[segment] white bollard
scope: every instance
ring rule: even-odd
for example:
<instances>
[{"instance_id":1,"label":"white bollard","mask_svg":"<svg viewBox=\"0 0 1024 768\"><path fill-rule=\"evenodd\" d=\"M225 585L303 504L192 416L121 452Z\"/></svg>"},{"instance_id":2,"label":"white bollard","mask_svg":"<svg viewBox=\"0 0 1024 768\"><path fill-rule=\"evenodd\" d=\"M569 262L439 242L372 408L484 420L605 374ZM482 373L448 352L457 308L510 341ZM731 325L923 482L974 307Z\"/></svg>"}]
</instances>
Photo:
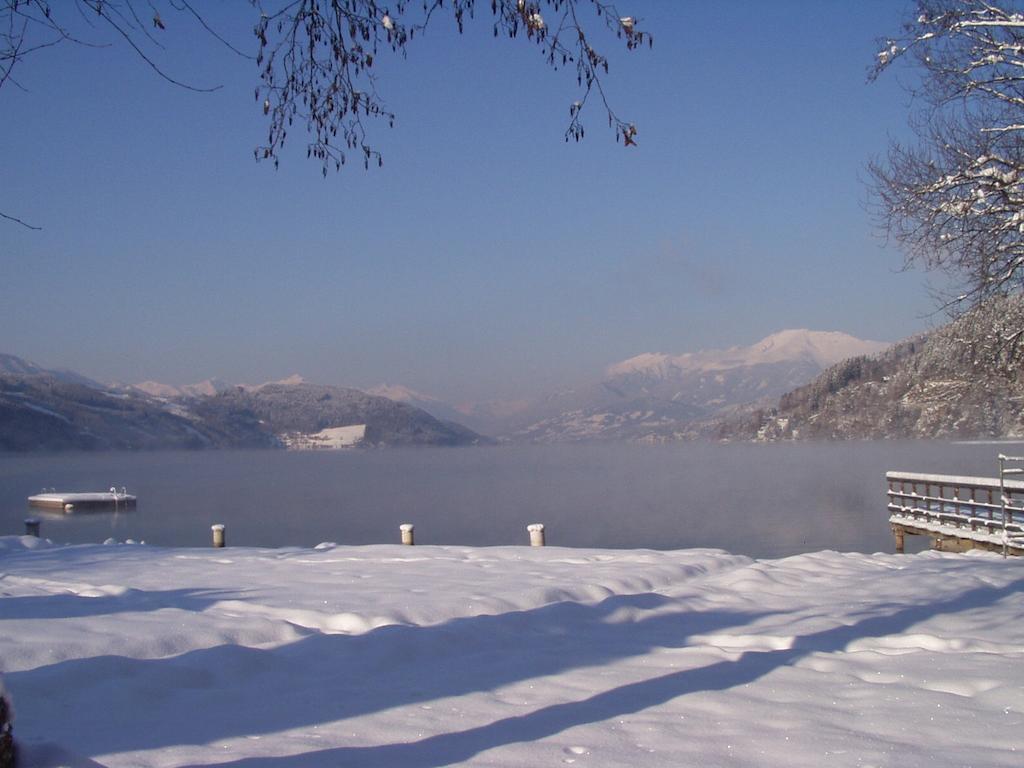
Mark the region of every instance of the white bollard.
<instances>
[{"instance_id":1,"label":"white bollard","mask_svg":"<svg viewBox=\"0 0 1024 768\"><path fill-rule=\"evenodd\" d=\"M541 523L535 523L527 526L527 529L529 533L530 543L531 547L540 547L545 546L545 526Z\"/></svg>"},{"instance_id":2,"label":"white bollard","mask_svg":"<svg viewBox=\"0 0 1024 768\"><path fill-rule=\"evenodd\" d=\"M215 524L211 526L212 534L212 545L216 548L221 548L225 547L225 524Z\"/></svg>"},{"instance_id":3,"label":"white bollard","mask_svg":"<svg viewBox=\"0 0 1024 768\"><path fill-rule=\"evenodd\" d=\"M401 539L401 543L404 545L414 545L414 525L410 523L405 523L400 525Z\"/></svg>"},{"instance_id":4,"label":"white bollard","mask_svg":"<svg viewBox=\"0 0 1024 768\"><path fill-rule=\"evenodd\" d=\"M41 521L37 518L32 517L24 519L26 535L38 538L40 537L40 529Z\"/></svg>"}]
</instances>

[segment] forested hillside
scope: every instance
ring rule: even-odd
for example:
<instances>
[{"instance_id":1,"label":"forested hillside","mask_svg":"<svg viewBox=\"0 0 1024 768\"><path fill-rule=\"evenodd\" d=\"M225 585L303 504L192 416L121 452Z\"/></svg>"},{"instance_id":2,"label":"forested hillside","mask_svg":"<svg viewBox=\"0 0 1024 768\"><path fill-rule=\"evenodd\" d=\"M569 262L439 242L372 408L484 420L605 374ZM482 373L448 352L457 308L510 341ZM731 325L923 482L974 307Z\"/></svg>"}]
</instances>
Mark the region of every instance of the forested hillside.
<instances>
[{"instance_id":1,"label":"forested hillside","mask_svg":"<svg viewBox=\"0 0 1024 768\"><path fill-rule=\"evenodd\" d=\"M1018 437L1024 435L1024 381L1021 377L1024 349L1019 329L1024 327L1024 301L1019 297L998 297L935 331L901 342L879 355L855 357L830 367L809 384L783 395L776 407L758 409L722 421L707 431L720 439L778 440L782 439L973 438Z\"/></svg>"}]
</instances>

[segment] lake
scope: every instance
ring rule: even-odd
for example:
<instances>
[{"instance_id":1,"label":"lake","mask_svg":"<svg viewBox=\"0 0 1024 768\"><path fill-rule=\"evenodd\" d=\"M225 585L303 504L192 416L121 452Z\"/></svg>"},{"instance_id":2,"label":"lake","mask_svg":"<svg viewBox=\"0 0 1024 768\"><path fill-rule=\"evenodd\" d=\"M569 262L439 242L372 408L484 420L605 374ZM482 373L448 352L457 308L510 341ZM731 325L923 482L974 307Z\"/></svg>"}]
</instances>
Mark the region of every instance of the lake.
<instances>
[{"instance_id":1,"label":"lake","mask_svg":"<svg viewBox=\"0 0 1024 768\"><path fill-rule=\"evenodd\" d=\"M527 543L526 524L544 522L550 546L664 549L714 546L759 558L826 549L873 552L894 549L887 522L884 473L888 470L995 476L997 453L1024 453L1020 443L849 442L841 443L625 445L515 446L332 452L233 451L0 455L0 535L23 533L28 496L53 486L60 491L104 490L123 486L140 498L137 509L122 513L32 514L42 519L42 535L55 541L77 543L132 539L163 546L204 546L210 543L210 524L226 524L228 546L312 546L325 540L345 544L398 543L400 523L415 523L417 544L503 545ZM908 545L927 540L908 536Z\"/></svg>"}]
</instances>

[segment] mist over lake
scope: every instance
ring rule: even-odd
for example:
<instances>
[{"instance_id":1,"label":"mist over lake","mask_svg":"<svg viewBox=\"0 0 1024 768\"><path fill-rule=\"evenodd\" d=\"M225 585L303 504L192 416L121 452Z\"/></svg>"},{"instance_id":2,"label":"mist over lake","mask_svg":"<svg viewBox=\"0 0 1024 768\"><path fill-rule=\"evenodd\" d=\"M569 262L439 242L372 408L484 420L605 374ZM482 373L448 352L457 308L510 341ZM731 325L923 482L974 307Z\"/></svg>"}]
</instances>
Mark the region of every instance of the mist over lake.
<instances>
[{"instance_id":1,"label":"mist over lake","mask_svg":"<svg viewBox=\"0 0 1024 768\"><path fill-rule=\"evenodd\" d=\"M124 486L139 497L137 510L118 513L41 514L43 535L59 542L80 543L129 538L163 546L208 546L211 523L226 523L228 546L313 546L326 540L344 544L398 543L400 523L415 523L417 544L505 545L527 543L526 524L544 522L549 546L670 549L714 546L756 557L773 557L825 549L868 552L893 550L887 520L884 472L890 470L993 476L998 452L1021 451L1019 443L846 442L836 443L533 446L338 452L235 451L10 455L0 456L0 534L22 533L28 496L50 486L62 491L102 490Z\"/></svg>"}]
</instances>

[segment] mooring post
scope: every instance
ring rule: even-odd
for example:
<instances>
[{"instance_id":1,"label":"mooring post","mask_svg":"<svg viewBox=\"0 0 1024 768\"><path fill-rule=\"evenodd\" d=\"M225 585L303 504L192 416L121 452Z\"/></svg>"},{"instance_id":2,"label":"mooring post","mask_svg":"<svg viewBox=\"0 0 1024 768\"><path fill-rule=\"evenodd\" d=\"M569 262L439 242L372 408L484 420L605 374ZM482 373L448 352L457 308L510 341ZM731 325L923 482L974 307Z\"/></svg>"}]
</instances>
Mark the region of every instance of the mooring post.
<instances>
[{"instance_id":1,"label":"mooring post","mask_svg":"<svg viewBox=\"0 0 1024 768\"><path fill-rule=\"evenodd\" d=\"M404 545L414 545L414 525L410 523L405 523L400 525L401 539L401 543Z\"/></svg>"},{"instance_id":2,"label":"mooring post","mask_svg":"<svg viewBox=\"0 0 1024 768\"><path fill-rule=\"evenodd\" d=\"M905 550L905 533L903 527L898 525L892 525L892 530L895 540L895 551L899 554L903 554Z\"/></svg>"},{"instance_id":3,"label":"mooring post","mask_svg":"<svg viewBox=\"0 0 1024 768\"><path fill-rule=\"evenodd\" d=\"M215 548L221 548L225 547L225 524L218 524L211 525L212 537L212 546Z\"/></svg>"},{"instance_id":4,"label":"mooring post","mask_svg":"<svg viewBox=\"0 0 1024 768\"><path fill-rule=\"evenodd\" d=\"M40 531L41 521L37 518L34 517L24 518L25 532L26 535L38 538L40 537Z\"/></svg>"},{"instance_id":5,"label":"mooring post","mask_svg":"<svg viewBox=\"0 0 1024 768\"><path fill-rule=\"evenodd\" d=\"M535 547L540 547L545 546L545 526L541 523L535 523L527 526L527 529L529 533L530 546Z\"/></svg>"}]
</instances>

